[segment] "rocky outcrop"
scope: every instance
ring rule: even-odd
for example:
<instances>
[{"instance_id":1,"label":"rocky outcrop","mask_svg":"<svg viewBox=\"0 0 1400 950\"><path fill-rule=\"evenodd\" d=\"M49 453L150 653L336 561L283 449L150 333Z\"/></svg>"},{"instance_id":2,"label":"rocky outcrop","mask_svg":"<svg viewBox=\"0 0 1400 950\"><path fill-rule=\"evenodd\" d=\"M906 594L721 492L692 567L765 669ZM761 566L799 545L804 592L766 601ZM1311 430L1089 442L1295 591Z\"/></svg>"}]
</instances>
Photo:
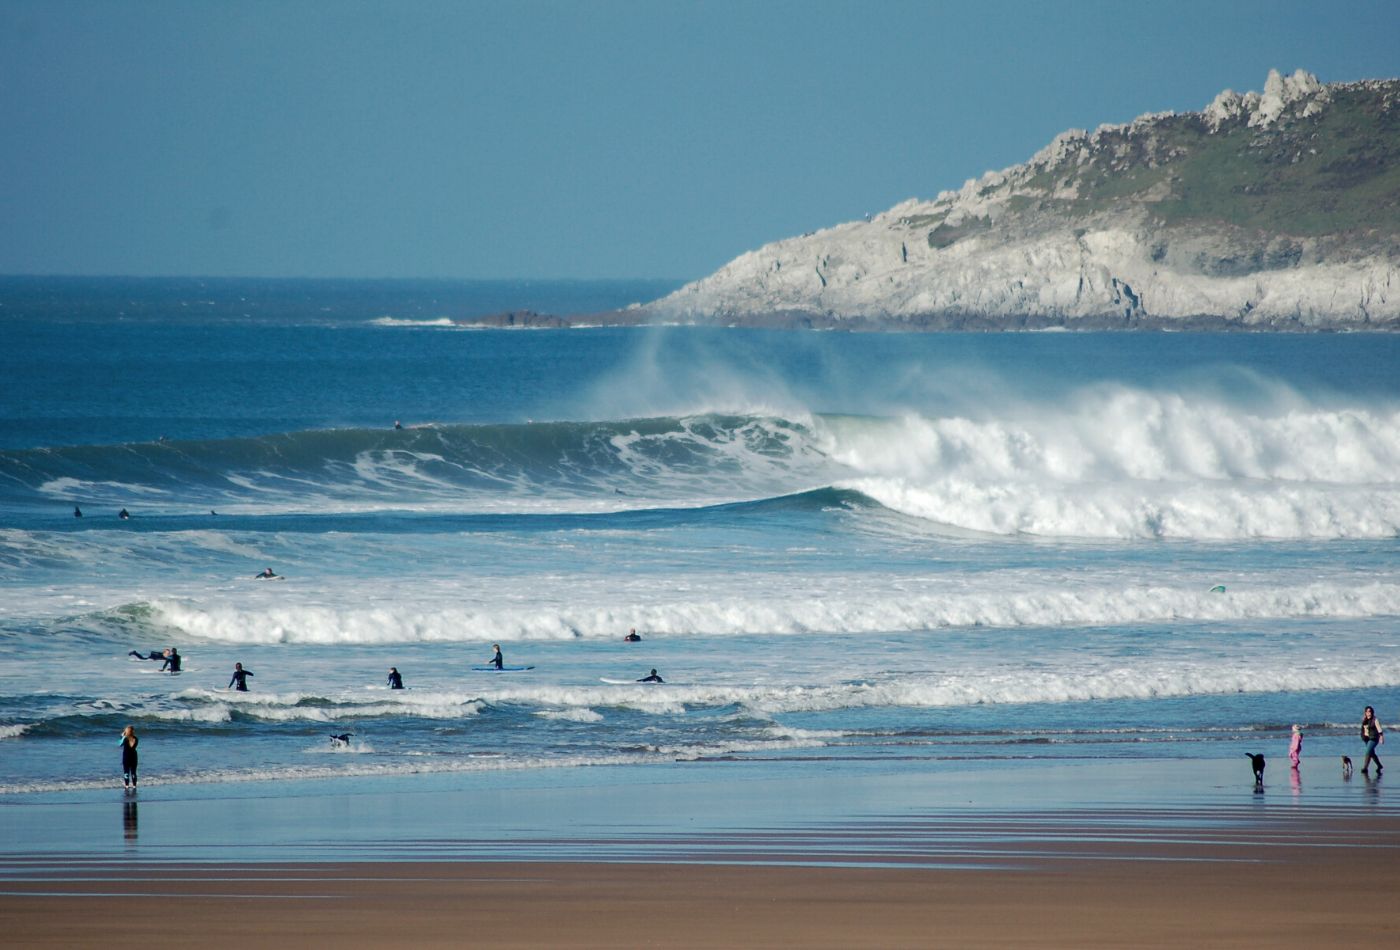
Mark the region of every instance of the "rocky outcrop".
<instances>
[{"instance_id":1,"label":"rocky outcrop","mask_svg":"<svg viewBox=\"0 0 1400 950\"><path fill-rule=\"evenodd\" d=\"M910 200L872 218L769 244L643 308L646 319L703 323L877 328L1188 327L1301 329L1400 328L1400 80L1325 85L1301 70L1290 77L1271 71L1262 94L1224 92L1199 113L1145 115L1128 124L1064 132L1024 164L987 174L931 201Z\"/></svg>"}]
</instances>

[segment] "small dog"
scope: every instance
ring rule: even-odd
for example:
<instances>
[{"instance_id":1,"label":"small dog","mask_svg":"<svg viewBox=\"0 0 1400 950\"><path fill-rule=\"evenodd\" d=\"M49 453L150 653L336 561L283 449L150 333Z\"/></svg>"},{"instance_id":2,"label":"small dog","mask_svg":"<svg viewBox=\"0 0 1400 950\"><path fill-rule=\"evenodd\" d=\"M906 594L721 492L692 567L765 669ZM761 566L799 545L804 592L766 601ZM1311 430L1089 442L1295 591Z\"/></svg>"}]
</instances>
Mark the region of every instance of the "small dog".
<instances>
[{"instance_id":1,"label":"small dog","mask_svg":"<svg viewBox=\"0 0 1400 950\"><path fill-rule=\"evenodd\" d=\"M331 746L348 746L350 737L354 735L353 733L346 733L342 734L330 734Z\"/></svg>"},{"instance_id":2,"label":"small dog","mask_svg":"<svg viewBox=\"0 0 1400 950\"><path fill-rule=\"evenodd\" d=\"M1350 778L1353 772L1353 763L1349 756L1344 755L1341 756L1342 772L1344 778Z\"/></svg>"},{"instance_id":3,"label":"small dog","mask_svg":"<svg viewBox=\"0 0 1400 950\"><path fill-rule=\"evenodd\" d=\"M1263 784L1263 779L1265 768L1265 757L1261 754L1257 754L1245 753L1251 759L1253 772L1256 786Z\"/></svg>"}]
</instances>

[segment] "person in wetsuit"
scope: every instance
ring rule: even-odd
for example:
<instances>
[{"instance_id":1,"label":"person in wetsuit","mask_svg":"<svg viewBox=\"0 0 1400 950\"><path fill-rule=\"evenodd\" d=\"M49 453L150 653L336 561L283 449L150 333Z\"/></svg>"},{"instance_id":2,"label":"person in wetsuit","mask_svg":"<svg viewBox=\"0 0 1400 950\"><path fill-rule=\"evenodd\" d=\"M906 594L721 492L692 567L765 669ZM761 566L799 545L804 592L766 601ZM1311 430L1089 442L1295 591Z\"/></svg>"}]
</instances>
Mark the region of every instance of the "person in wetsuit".
<instances>
[{"instance_id":1,"label":"person in wetsuit","mask_svg":"<svg viewBox=\"0 0 1400 950\"><path fill-rule=\"evenodd\" d=\"M236 662L229 686L237 691L248 691L246 677L254 675L251 671L244 670L241 663Z\"/></svg>"},{"instance_id":2,"label":"person in wetsuit","mask_svg":"<svg viewBox=\"0 0 1400 950\"><path fill-rule=\"evenodd\" d=\"M637 682L642 683L664 683L664 680L658 674L656 669L652 668L648 676L638 679Z\"/></svg>"},{"instance_id":3,"label":"person in wetsuit","mask_svg":"<svg viewBox=\"0 0 1400 950\"><path fill-rule=\"evenodd\" d=\"M261 572L253 576L256 579L273 579L278 577L269 566Z\"/></svg>"},{"instance_id":4,"label":"person in wetsuit","mask_svg":"<svg viewBox=\"0 0 1400 950\"><path fill-rule=\"evenodd\" d=\"M401 675L395 667L391 667L388 674L388 688L393 689L404 689Z\"/></svg>"},{"instance_id":5,"label":"person in wetsuit","mask_svg":"<svg viewBox=\"0 0 1400 950\"><path fill-rule=\"evenodd\" d=\"M135 790L137 782L138 755L137 751L138 739L132 726L128 725L123 730L120 742L122 749L122 767L124 787L129 790Z\"/></svg>"},{"instance_id":6,"label":"person in wetsuit","mask_svg":"<svg viewBox=\"0 0 1400 950\"><path fill-rule=\"evenodd\" d=\"M493 644L494 655L488 663L496 668L495 669L499 670L503 669L503 655L499 644Z\"/></svg>"},{"instance_id":7,"label":"person in wetsuit","mask_svg":"<svg viewBox=\"0 0 1400 950\"><path fill-rule=\"evenodd\" d=\"M143 660L164 660L167 654L165 652L151 651L147 654L132 650L128 655L135 658Z\"/></svg>"},{"instance_id":8,"label":"person in wetsuit","mask_svg":"<svg viewBox=\"0 0 1400 950\"><path fill-rule=\"evenodd\" d=\"M181 670L181 664L182 660L176 648L172 647L166 653L164 657L164 663L160 671L168 671L172 673L179 673Z\"/></svg>"},{"instance_id":9,"label":"person in wetsuit","mask_svg":"<svg viewBox=\"0 0 1400 950\"><path fill-rule=\"evenodd\" d=\"M624 641L629 642L639 642L642 638L636 632L635 628L632 628L627 635L624 636Z\"/></svg>"}]
</instances>

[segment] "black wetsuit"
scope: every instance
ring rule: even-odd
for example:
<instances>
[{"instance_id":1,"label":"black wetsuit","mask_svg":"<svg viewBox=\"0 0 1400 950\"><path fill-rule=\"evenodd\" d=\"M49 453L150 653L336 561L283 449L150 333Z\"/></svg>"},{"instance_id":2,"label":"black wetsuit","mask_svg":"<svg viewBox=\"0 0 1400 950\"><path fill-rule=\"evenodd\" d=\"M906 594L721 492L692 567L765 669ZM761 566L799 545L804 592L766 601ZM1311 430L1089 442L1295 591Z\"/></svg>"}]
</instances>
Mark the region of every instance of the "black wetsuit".
<instances>
[{"instance_id":1,"label":"black wetsuit","mask_svg":"<svg viewBox=\"0 0 1400 950\"><path fill-rule=\"evenodd\" d=\"M390 689L404 689L401 675L396 671L395 671L388 674L388 685Z\"/></svg>"},{"instance_id":2,"label":"black wetsuit","mask_svg":"<svg viewBox=\"0 0 1400 950\"><path fill-rule=\"evenodd\" d=\"M144 660L161 660L165 659L164 655L158 651L151 651L148 655L134 650L129 652L129 656Z\"/></svg>"},{"instance_id":3,"label":"black wetsuit","mask_svg":"<svg viewBox=\"0 0 1400 950\"><path fill-rule=\"evenodd\" d=\"M122 750L122 767L124 783L134 787L137 782L138 757L137 748L138 738L133 735L129 740L124 736L121 742Z\"/></svg>"},{"instance_id":4,"label":"black wetsuit","mask_svg":"<svg viewBox=\"0 0 1400 950\"><path fill-rule=\"evenodd\" d=\"M643 683L664 683L664 681L658 674L653 673L643 678L641 678L636 682Z\"/></svg>"},{"instance_id":5,"label":"black wetsuit","mask_svg":"<svg viewBox=\"0 0 1400 950\"><path fill-rule=\"evenodd\" d=\"M501 670L503 667L503 655L501 651L497 650L490 662L497 670Z\"/></svg>"},{"instance_id":6,"label":"black wetsuit","mask_svg":"<svg viewBox=\"0 0 1400 950\"><path fill-rule=\"evenodd\" d=\"M246 677L254 675L251 671L236 669L232 675L229 685L237 691L249 691L246 682Z\"/></svg>"},{"instance_id":7,"label":"black wetsuit","mask_svg":"<svg viewBox=\"0 0 1400 950\"><path fill-rule=\"evenodd\" d=\"M182 659L178 653L172 650L170 654L164 658L165 661L161 669L163 671L168 670L173 673L180 672Z\"/></svg>"}]
</instances>

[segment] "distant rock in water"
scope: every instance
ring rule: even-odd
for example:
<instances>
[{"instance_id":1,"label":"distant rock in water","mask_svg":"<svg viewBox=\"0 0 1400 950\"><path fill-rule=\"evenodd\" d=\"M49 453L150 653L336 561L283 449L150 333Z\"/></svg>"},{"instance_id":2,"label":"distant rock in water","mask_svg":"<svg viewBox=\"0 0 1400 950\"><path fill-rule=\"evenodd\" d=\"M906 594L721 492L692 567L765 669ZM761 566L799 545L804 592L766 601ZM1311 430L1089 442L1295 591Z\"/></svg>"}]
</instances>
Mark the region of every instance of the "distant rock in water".
<instances>
[{"instance_id":1,"label":"distant rock in water","mask_svg":"<svg viewBox=\"0 0 1400 950\"><path fill-rule=\"evenodd\" d=\"M558 316L527 310L501 312L484 316L460 319L453 322L462 326L501 328L515 327L526 328L556 328L570 325L570 321Z\"/></svg>"},{"instance_id":2,"label":"distant rock in water","mask_svg":"<svg viewBox=\"0 0 1400 950\"><path fill-rule=\"evenodd\" d=\"M1064 132L1024 164L987 174L931 201L909 200L876 217L769 244L643 308L648 320L744 325L917 329L1107 328L1400 329L1400 79L1326 85L1301 70L1288 77L1271 70L1262 94L1223 92L1201 112L1144 115L1128 124Z\"/></svg>"}]
</instances>

